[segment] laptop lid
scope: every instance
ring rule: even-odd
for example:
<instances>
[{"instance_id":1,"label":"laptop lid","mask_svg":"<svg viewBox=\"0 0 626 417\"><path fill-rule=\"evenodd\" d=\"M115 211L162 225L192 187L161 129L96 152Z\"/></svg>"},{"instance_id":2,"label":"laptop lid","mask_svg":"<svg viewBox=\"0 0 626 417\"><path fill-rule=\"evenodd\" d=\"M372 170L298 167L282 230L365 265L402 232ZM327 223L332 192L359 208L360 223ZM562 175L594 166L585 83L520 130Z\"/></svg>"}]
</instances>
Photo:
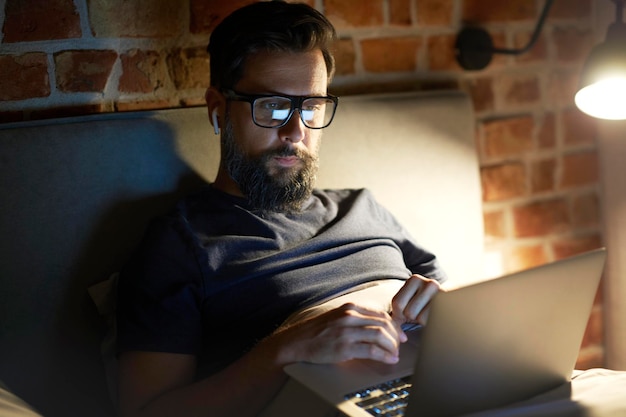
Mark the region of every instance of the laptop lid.
<instances>
[{"instance_id":1,"label":"laptop lid","mask_svg":"<svg viewBox=\"0 0 626 417\"><path fill-rule=\"evenodd\" d=\"M526 399L568 381L573 370L601 276L605 258L605 249L594 251L531 269L438 294L432 302L428 325L421 331L420 339L401 348L401 363L394 366L359 360L333 365L292 364L285 368L286 373L349 416L369 416L367 412L344 400L344 396L359 389L413 373L411 394L406 415L410 417L451 416L503 406Z\"/></svg>"},{"instance_id":2,"label":"laptop lid","mask_svg":"<svg viewBox=\"0 0 626 417\"><path fill-rule=\"evenodd\" d=\"M407 416L450 416L502 406L537 395L568 381L574 368L601 276L606 255L604 248L588 253L438 295L432 304L429 322L424 331L414 375Z\"/></svg>"}]
</instances>

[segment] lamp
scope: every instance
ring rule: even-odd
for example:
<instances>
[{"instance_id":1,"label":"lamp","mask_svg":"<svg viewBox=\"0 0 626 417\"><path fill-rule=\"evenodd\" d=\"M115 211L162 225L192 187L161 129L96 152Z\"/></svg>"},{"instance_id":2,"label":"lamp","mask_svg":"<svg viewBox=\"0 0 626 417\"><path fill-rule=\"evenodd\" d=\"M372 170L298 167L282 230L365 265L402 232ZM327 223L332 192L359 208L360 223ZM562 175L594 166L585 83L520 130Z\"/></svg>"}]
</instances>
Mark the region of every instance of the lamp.
<instances>
[{"instance_id":1,"label":"lamp","mask_svg":"<svg viewBox=\"0 0 626 417\"><path fill-rule=\"evenodd\" d=\"M545 4L531 38L526 46L517 49L495 48L490 35L486 30L476 27L469 27L463 28L457 36L455 47L456 57L457 61L462 68L468 70L477 70L484 69L491 61L494 54L520 55L526 52L532 48L538 39L546 18L554 0L546 0Z\"/></svg>"},{"instance_id":2,"label":"lamp","mask_svg":"<svg viewBox=\"0 0 626 417\"><path fill-rule=\"evenodd\" d=\"M623 6L624 0L611 0L615 3L616 17L615 22L609 26L606 37L605 42L594 47L591 52L584 66L580 81L580 88L575 97L575 103L580 110L596 118L616 120L626 119L626 25L623 21Z\"/></svg>"}]
</instances>

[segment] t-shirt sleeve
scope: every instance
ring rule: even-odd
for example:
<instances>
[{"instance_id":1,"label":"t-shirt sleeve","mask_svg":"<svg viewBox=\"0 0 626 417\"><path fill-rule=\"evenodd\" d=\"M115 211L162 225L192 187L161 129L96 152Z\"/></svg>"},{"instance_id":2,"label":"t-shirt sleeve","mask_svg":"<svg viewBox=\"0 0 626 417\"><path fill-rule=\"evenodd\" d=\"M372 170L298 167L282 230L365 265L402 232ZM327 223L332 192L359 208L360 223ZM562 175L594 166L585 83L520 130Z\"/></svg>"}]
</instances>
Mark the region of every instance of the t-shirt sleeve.
<instances>
[{"instance_id":1,"label":"t-shirt sleeve","mask_svg":"<svg viewBox=\"0 0 626 417\"><path fill-rule=\"evenodd\" d=\"M190 354L198 354L202 341L201 309L202 292L199 268L191 235L185 232L184 223L173 217L167 217L155 221L149 226L143 239L127 264L120 272L117 297L117 352L135 350Z\"/></svg>"}]
</instances>

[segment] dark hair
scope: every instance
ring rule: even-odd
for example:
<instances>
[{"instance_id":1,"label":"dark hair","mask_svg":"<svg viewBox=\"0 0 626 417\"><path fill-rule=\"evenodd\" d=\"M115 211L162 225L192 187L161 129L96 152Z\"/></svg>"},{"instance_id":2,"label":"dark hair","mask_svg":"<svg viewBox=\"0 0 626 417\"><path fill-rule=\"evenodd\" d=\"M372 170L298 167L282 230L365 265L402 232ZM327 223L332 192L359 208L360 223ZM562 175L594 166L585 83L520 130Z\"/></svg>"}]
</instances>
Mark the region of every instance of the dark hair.
<instances>
[{"instance_id":1,"label":"dark hair","mask_svg":"<svg viewBox=\"0 0 626 417\"><path fill-rule=\"evenodd\" d=\"M210 85L222 89L233 88L243 75L244 67L247 57L257 52L266 51L307 52L318 48L322 51L330 81L334 73L335 65L330 49L337 36L334 27L321 13L306 4L277 1L263 1L246 6L235 11L224 19L213 32L207 49L210 55Z\"/></svg>"}]
</instances>

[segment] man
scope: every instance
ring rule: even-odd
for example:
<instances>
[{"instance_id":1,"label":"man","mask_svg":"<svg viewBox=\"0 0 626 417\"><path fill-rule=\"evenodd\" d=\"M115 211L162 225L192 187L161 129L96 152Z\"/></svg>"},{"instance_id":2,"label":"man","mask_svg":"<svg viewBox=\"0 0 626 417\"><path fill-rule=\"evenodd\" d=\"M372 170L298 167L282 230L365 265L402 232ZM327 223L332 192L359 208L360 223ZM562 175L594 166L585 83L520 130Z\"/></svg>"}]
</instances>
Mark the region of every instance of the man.
<instances>
[{"instance_id":1,"label":"man","mask_svg":"<svg viewBox=\"0 0 626 417\"><path fill-rule=\"evenodd\" d=\"M426 321L427 307L444 277L434 256L417 246L395 219L364 190L321 191L313 189L322 129L331 123L338 100L326 92L335 67L330 50L336 32L325 17L307 5L277 2L261 2L239 9L221 23L212 34L209 49L211 61L211 85L206 94L209 116L221 140L221 162L215 182L181 202L172 214L154 222L130 262L121 272L118 296L119 403L122 416L185 416L258 415L286 381L282 368L292 362L335 363L360 357L390 363L397 362L399 344L407 340L401 324Z\"/></svg>"}]
</instances>

